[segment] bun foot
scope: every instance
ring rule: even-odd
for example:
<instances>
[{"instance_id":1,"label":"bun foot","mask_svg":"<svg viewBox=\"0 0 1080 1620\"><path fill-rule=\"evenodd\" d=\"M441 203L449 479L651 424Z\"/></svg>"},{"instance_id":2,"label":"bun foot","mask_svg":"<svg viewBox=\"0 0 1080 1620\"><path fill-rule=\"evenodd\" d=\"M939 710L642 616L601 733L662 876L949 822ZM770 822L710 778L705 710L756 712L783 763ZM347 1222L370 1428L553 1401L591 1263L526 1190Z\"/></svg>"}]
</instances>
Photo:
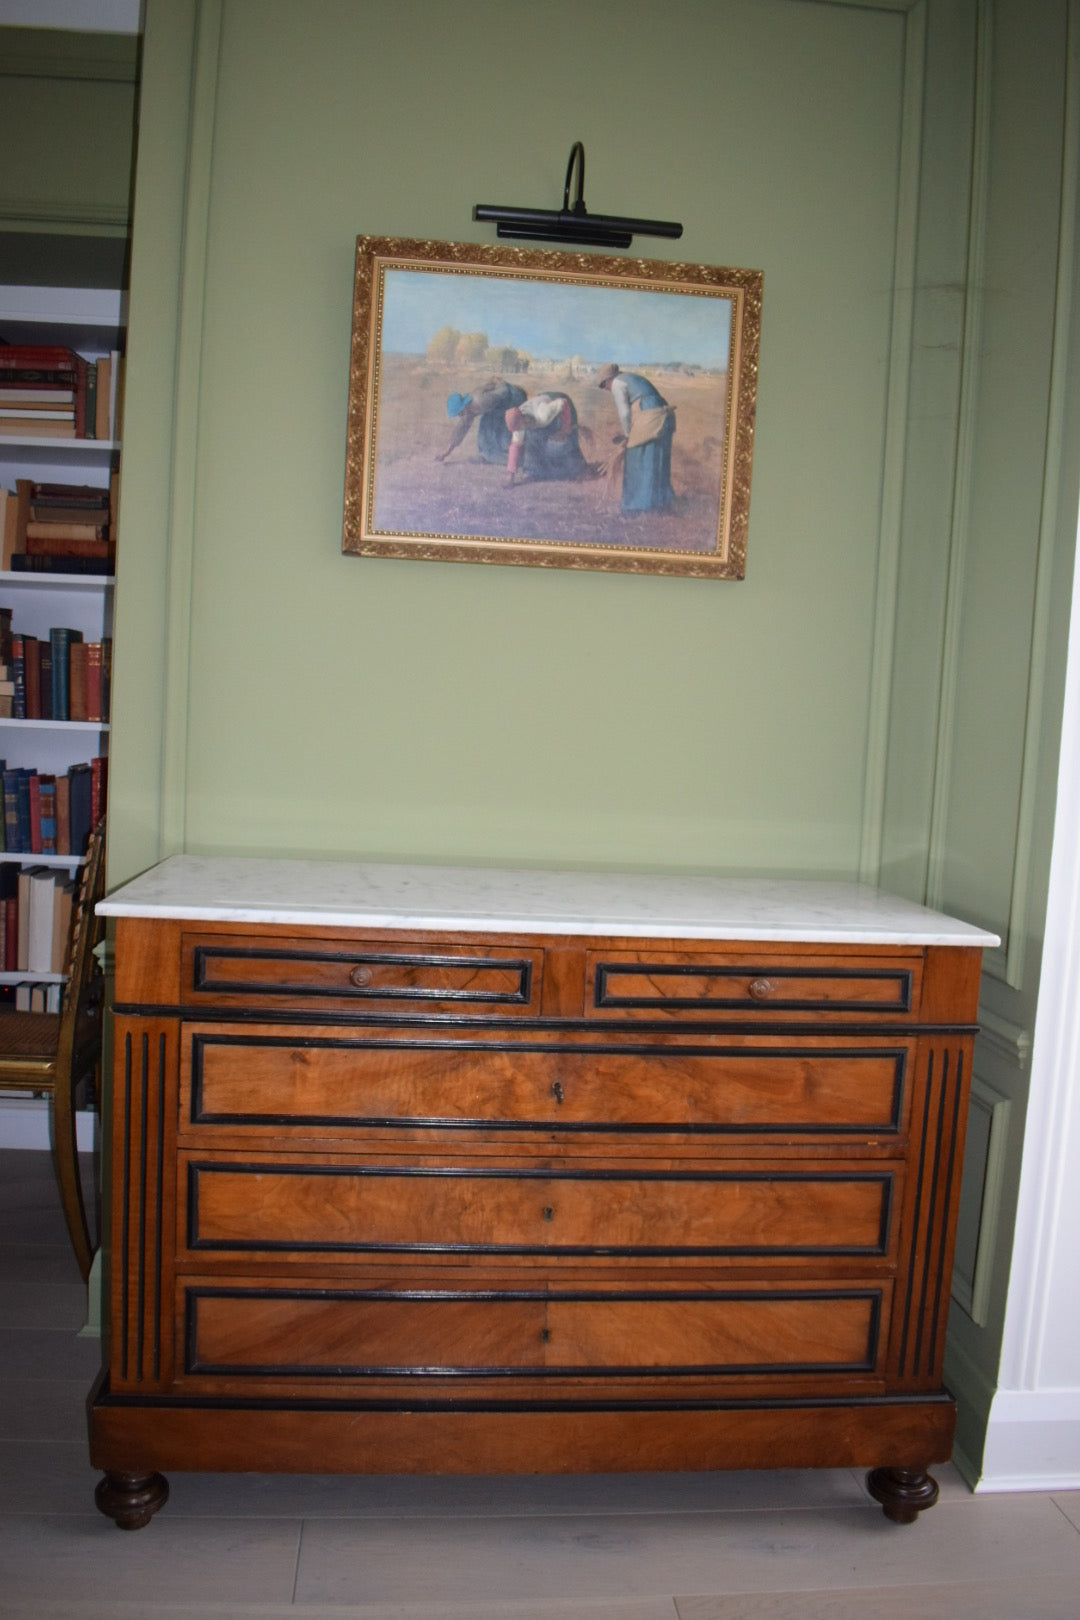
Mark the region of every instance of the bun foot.
<instances>
[{"instance_id":1,"label":"bun foot","mask_svg":"<svg viewBox=\"0 0 1080 1620\"><path fill-rule=\"evenodd\" d=\"M96 1487L95 1502L101 1512L114 1520L118 1528L125 1530L135 1530L146 1525L154 1514L163 1506L169 1496L169 1487L165 1478L159 1473L140 1474L108 1471Z\"/></svg>"},{"instance_id":2,"label":"bun foot","mask_svg":"<svg viewBox=\"0 0 1080 1620\"><path fill-rule=\"evenodd\" d=\"M871 1494L881 1505L886 1517L899 1524L914 1523L920 1512L933 1506L938 1499L939 1491L936 1481L925 1471L882 1467L871 1471L867 1477L867 1486Z\"/></svg>"}]
</instances>

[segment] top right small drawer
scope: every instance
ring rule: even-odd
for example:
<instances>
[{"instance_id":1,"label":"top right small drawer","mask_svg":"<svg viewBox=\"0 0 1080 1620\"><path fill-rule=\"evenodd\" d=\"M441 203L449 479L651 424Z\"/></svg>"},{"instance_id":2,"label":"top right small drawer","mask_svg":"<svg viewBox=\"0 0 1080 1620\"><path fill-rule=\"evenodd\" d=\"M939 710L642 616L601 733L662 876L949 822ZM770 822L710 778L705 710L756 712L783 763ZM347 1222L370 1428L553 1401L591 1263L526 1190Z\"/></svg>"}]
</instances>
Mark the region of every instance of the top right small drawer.
<instances>
[{"instance_id":1,"label":"top right small drawer","mask_svg":"<svg viewBox=\"0 0 1080 1620\"><path fill-rule=\"evenodd\" d=\"M641 951L588 952L584 1014L595 1017L705 1019L722 1018L833 1021L905 1021L917 1018L921 991L922 953L821 956L765 951L758 953Z\"/></svg>"}]
</instances>

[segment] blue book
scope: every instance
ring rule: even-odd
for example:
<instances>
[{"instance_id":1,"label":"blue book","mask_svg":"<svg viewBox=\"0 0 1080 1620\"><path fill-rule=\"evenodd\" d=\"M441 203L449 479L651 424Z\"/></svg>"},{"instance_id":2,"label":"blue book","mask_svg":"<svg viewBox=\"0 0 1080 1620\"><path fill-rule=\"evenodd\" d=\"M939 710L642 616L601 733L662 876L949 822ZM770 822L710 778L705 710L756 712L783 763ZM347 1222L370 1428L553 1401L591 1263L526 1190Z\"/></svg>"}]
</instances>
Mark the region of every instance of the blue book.
<instances>
[{"instance_id":1,"label":"blue book","mask_svg":"<svg viewBox=\"0 0 1080 1620\"><path fill-rule=\"evenodd\" d=\"M17 719L27 718L24 642L22 635L15 635L12 639L12 679L14 687L12 706L12 718Z\"/></svg>"},{"instance_id":2,"label":"blue book","mask_svg":"<svg viewBox=\"0 0 1080 1620\"><path fill-rule=\"evenodd\" d=\"M40 790L41 853L46 854L57 854L56 778L51 774L43 774L40 778Z\"/></svg>"},{"instance_id":3,"label":"blue book","mask_svg":"<svg viewBox=\"0 0 1080 1620\"><path fill-rule=\"evenodd\" d=\"M70 853L81 856L85 855L92 827L92 773L90 764L82 763L68 768L69 790Z\"/></svg>"},{"instance_id":4,"label":"blue book","mask_svg":"<svg viewBox=\"0 0 1080 1620\"><path fill-rule=\"evenodd\" d=\"M53 627L49 633L51 658L52 720L70 720L70 648L72 641L83 641L82 632L68 627Z\"/></svg>"},{"instance_id":5,"label":"blue book","mask_svg":"<svg viewBox=\"0 0 1080 1620\"><path fill-rule=\"evenodd\" d=\"M8 852L15 853L23 853L19 840L18 823L18 770L4 768L3 776L5 845Z\"/></svg>"},{"instance_id":6,"label":"blue book","mask_svg":"<svg viewBox=\"0 0 1080 1620\"><path fill-rule=\"evenodd\" d=\"M33 773L29 769L21 768L18 771L17 796L18 850L25 853L32 852L30 793L30 778Z\"/></svg>"}]
</instances>

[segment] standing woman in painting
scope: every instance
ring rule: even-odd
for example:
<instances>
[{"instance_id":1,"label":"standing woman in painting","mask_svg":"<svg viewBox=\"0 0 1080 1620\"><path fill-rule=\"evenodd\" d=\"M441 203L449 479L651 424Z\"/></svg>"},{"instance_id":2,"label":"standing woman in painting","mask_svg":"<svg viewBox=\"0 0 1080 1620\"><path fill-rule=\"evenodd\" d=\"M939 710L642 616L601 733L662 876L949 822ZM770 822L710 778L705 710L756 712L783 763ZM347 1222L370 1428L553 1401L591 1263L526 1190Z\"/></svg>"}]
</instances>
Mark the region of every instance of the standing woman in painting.
<instances>
[{"instance_id":1,"label":"standing woman in painting","mask_svg":"<svg viewBox=\"0 0 1080 1620\"><path fill-rule=\"evenodd\" d=\"M621 444L622 484L622 508L626 512L667 510L674 505L675 497L671 482L671 449L675 426L675 411L648 379L634 372L622 372L616 364L609 364L599 373L598 386L610 392L618 414L622 432L617 442Z\"/></svg>"}]
</instances>

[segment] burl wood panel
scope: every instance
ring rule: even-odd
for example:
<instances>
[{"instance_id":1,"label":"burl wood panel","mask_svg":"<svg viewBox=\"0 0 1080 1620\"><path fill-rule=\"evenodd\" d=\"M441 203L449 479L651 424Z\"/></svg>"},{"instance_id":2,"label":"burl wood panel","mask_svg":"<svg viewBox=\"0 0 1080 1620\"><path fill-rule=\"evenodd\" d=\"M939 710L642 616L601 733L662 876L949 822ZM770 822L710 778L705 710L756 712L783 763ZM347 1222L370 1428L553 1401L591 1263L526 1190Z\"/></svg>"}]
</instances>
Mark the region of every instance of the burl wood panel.
<instances>
[{"instance_id":1,"label":"burl wood panel","mask_svg":"<svg viewBox=\"0 0 1080 1620\"><path fill-rule=\"evenodd\" d=\"M276 1375L285 1380L328 1374L350 1379L365 1373L480 1374L496 1377L509 1371L544 1378L589 1371L615 1377L644 1369L700 1374L763 1371L872 1371L877 1355L880 1291L757 1295L702 1291L653 1296L597 1297L549 1294L486 1295L359 1293L332 1291L237 1290L191 1285L186 1295L188 1372Z\"/></svg>"},{"instance_id":2,"label":"burl wood panel","mask_svg":"<svg viewBox=\"0 0 1080 1620\"><path fill-rule=\"evenodd\" d=\"M303 1162L198 1162L189 1162L188 1241L192 1250L403 1252L413 1250L483 1255L504 1252L588 1255L656 1254L821 1256L827 1253L876 1258L887 1254L895 1172L880 1168L768 1173L750 1168L659 1173L650 1169L589 1172L518 1162L480 1168L445 1165L353 1165L306 1167Z\"/></svg>"},{"instance_id":3,"label":"burl wood panel","mask_svg":"<svg viewBox=\"0 0 1080 1620\"><path fill-rule=\"evenodd\" d=\"M797 1130L851 1135L896 1133L902 1125L905 1080L914 1050L914 1041L842 1050L763 1042L758 1049L703 1045L687 1050L638 1042L627 1052L594 1041L572 1046L520 1040L500 1046L491 1041L440 1040L436 1031L415 1030L414 1043L372 1032L291 1030L264 1026L239 1031L195 1024L185 1026L182 1078L184 1118L194 1123L274 1123L539 1125L563 1128L637 1125L649 1130Z\"/></svg>"},{"instance_id":4,"label":"burl wood panel","mask_svg":"<svg viewBox=\"0 0 1080 1620\"><path fill-rule=\"evenodd\" d=\"M855 962L849 957L815 955L808 951L787 954L783 950L759 945L728 954L714 946L693 950L666 951L647 944L627 952L595 951L587 952L586 1013L591 1016L640 1018L739 1015L765 1019L811 1013L897 1019L912 1015L919 1007L922 957L918 951L879 957L868 953Z\"/></svg>"},{"instance_id":5,"label":"burl wood panel","mask_svg":"<svg viewBox=\"0 0 1080 1620\"><path fill-rule=\"evenodd\" d=\"M439 948L420 941L403 941L393 946L377 941L332 939L276 942L255 936L221 940L188 935L184 938L182 971L183 1001L193 1004L288 1006L315 1011L323 1007L407 1010L460 1010L508 1015L537 1014L542 996L543 951L462 944Z\"/></svg>"}]
</instances>

